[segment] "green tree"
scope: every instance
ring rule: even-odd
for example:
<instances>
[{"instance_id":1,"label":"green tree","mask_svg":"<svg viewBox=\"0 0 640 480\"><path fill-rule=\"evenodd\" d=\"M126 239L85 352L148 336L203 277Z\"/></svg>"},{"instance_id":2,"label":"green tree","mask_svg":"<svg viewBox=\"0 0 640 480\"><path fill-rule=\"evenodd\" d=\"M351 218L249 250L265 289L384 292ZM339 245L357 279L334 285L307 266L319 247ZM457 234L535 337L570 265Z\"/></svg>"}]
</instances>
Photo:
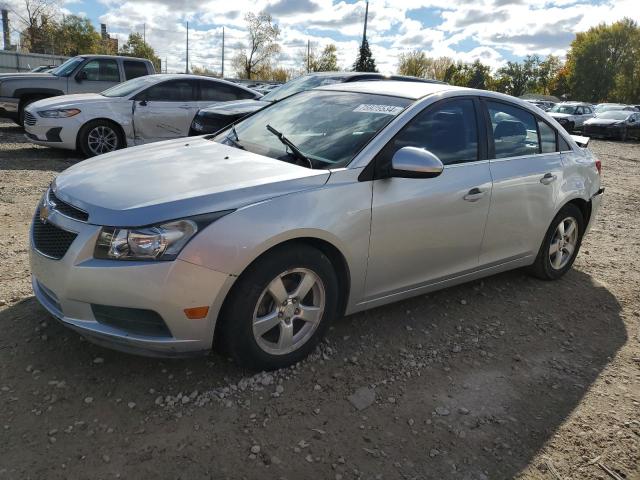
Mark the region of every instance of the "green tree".
<instances>
[{"instance_id":1,"label":"green tree","mask_svg":"<svg viewBox=\"0 0 640 480\"><path fill-rule=\"evenodd\" d=\"M497 80L498 90L516 97L521 96L526 93L531 81L531 72L526 63L513 62L509 61L506 65L497 70Z\"/></svg>"},{"instance_id":2,"label":"green tree","mask_svg":"<svg viewBox=\"0 0 640 480\"><path fill-rule=\"evenodd\" d=\"M433 59L427 56L424 51L415 50L410 52L400 54L398 68L398 74L412 76L422 78L429 78L432 73L432 67Z\"/></svg>"},{"instance_id":3,"label":"green tree","mask_svg":"<svg viewBox=\"0 0 640 480\"><path fill-rule=\"evenodd\" d=\"M576 35L567 56L567 80L573 97L584 101L597 102L608 100L631 102L640 101L638 96L637 81L638 64L640 60L640 43L638 39L640 31L636 22L627 18L609 25L602 24Z\"/></svg>"},{"instance_id":4,"label":"green tree","mask_svg":"<svg viewBox=\"0 0 640 480\"><path fill-rule=\"evenodd\" d=\"M335 71L339 70L338 64L337 53L337 49L336 45L332 44L326 45L317 61L316 70L313 70L318 72Z\"/></svg>"},{"instance_id":5,"label":"green tree","mask_svg":"<svg viewBox=\"0 0 640 480\"><path fill-rule=\"evenodd\" d=\"M134 32L129 35L127 42L120 47L119 55L134 57L150 59L156 70L160 72L161 64L160 58L156 56L154 49L148 44L144 40L141 34Z\"/></svg>"},{"instance_id":6,"label":"green tree","mask_svg":"<svg viewBox=\"0 0 640 480\"><path fill-rule=\"evenodd\" d=\"M61 23L57 25L53 34L56 47L56 53L68 56L75 56L80 54L93 53L97 53L100 51L101 39L100 35L93 26L88 18L74 15L70 15L64 17Z\"/></svg>"},{"instance_id":7,"label":"green tree","mask_svg":"<svg viewBox=\"0 0 640 480\"><path fill-rule=\"evenodd\" d=\"M551 88L560 71L564 67L559 57L550 54L545 60L540 62L537 74L538 92L547 95L551 94Z\"/></svg>"},{"instance_id":8,"label":"green tree","mask_svg":"<svg viewBox=\"0 0 640 480\"><path fill-rule=\"evenodd\" d=\"M237 75L241 78L251 79L254 72L269 66L274 55L280 52L280 47L277 42L280 31L278 25L274 23L271 15L261 11L257 16L253 13L249 13L245 16L248 32L248 47L243 49L234 57L232 62Z\"/></svg>"},{"instance_id":9,"label":"green tree","mask_svg":"<svg viewBox=\"0 0 640 480\"><path fill-rule=\"evenodd\" d=\"M353 71L362 72L377 72L376 64L371 52L367 39L365 38L362 43L360 47L359 52L354 63L353 67Z\"/></svg>"},{"instance_id":10,"label":"green tree","mask_svg":"<svg viewBox=\"0 0 640 480\"><path fill-rule=\"evenodd\" d=\"M481 89L487 89L493 84L493 80L490 67L481 63L479 60L476 60L470 64L461 62L453 63L446 70L443 80L453 85Z\"/></svg>"}]
</instances>

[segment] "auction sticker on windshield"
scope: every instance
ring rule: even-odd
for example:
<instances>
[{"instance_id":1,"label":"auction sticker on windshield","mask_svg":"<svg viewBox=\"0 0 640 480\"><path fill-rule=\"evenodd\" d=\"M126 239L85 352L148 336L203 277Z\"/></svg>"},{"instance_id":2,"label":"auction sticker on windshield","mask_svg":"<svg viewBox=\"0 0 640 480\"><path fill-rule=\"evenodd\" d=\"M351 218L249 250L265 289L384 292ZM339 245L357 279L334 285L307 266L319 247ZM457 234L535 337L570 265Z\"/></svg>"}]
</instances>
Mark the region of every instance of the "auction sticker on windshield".
<instances>
[{"instance_id":1,"label":"auction sticker on windshield","mask_svg":"<svg viewBox=\"0 0 640 480\"><path fill-rule=\"evenodd\" d=\"M361 104L352 111L354 112L371 113L375 113L392 115L396 115L403 110L403 107L391 105L362 104Z\"/></svg>"}]
</instances>

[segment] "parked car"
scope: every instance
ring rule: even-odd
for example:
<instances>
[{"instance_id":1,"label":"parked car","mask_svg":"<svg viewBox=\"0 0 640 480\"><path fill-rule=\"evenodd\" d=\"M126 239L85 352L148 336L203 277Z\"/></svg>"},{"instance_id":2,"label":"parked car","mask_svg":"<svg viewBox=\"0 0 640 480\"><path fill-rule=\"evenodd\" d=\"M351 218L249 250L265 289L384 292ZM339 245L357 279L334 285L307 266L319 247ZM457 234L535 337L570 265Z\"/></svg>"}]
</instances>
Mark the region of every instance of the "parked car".
<instances>
[{"instance_id":1,"label":"parked car","mask_svg":"<svg viewBox=\"0 0 640 480\"><path fill-rule=\"evenodd\" d=\"M310 74L299 77L290 81L264 96L258 100L247 100L217 105L200 111L196 114L191 128L190 135L200 135L208 133L214 133L247 115L300 91L307 90L320 86L337 83L347 83L368 80L372 81L387 80L392 80L433 83L442 83L435 80L428 80L419 78L396 75L388 76L378 73L350 72L324 72Z\"/></svg>"},{"instance_id":2,"label":"parked car","mask_svg":"<svg viewBox=\"0 0 640 480\"><path fill-rule=\"evenodd\" d=\"M153 65L149 60L129 57L97 55L82 55L71 58L50 72L46 73L28 73L0 74L0 118L10 118L22 126L24 122L24 110L29 104L42 99L60 95L80 93L100 92L121 82L142 76L155 73Z\"/></svg>"},{"instance_id":3,"label":"parked car","mask_svg":"<svg viewBox=\"0 0 640 480\"><path fill-rule=\"evenodd\" d=\"M539 100L524 100L540 108L544 111L548 111L556 105L554 102Z\"/></svg>"},{"instance_id":4,"label":"parked car","mask_svg":"<svg viewBox=\"0 0 640 480\"><path fill-rule=\"evenodd\" d=\"M259 370L284 367L309 355L333 318L523 266L542 279L560 279L572 266L583 237L593 223L601 203L600 164L587 148L582 148L552 118L527 103L499 93L435 84L400 82L354 82L300 92L270 106L214 136L175 140L112 153L72 166L56 178L39 203L31 228L31 268L33 289L39 302L64 324L100 344L127 351L157 355L182 355L209 352L216 338L242 364Z\"/></svg>"},{"instance_id":5,"label":"parked car","mask_svg":"<svg viewBox=\"0 0 640 480\"><path fill-rule=\"evenodd\" d=\"M187 136L194 115L201 108L217 103L239 98L259 98L259 94L239 85L211 77L177 74L157 74L137 78L123 83L97 94L66 95L34 102L27 107L24 115L26 136L32 143L71 150L79 149L85 156L89 157L113 151L123 147Z\"/></svg>"},{"instance_id":6,"label":"parked car","mask_svg":"<svg viewBox=\"0 0 640 480\"><path fill-rule=\"evenodd\" d=\"M41 65L39 66L34 68L29 71L29 73L36 73L47 72L57 68L57 65Z\"/></svg>"},{"instance_id":7,"label":"parked car","mask_svg":"<svg viewBox=\"0 0 640 480\"><path fill-rule=\"evenodd\" d=\"M640 113L635 111L623 110L607 110L600 113L594 118L587 120L584 124L583 134L590 137L607 138L617 138L624 141L631 138L640 138Z\"/></svg>"},{"instance_id":8,"label":"parked car","mask_svg":"<svg viewBox=\"0 0 640 480\"><path fill-rule=\"evenodd\" d=\"M598 115L606 111L638 111L635 106L623 104L611 103L602 103L595 106L594 111L596 115Z\"/></svg>"},{"instance_id":9,"label":"parked car","mask_svg":"<svg viewBox=\"0 0 640 480\"><path fill-rule=\"evenodd\" d=\"M550 109L548 113L569 132L572 132L577 129L581 129L586 120L594 116L594 112L592 106L586 103L578 102L561 102Z\"/></svg>"}]
</instances>

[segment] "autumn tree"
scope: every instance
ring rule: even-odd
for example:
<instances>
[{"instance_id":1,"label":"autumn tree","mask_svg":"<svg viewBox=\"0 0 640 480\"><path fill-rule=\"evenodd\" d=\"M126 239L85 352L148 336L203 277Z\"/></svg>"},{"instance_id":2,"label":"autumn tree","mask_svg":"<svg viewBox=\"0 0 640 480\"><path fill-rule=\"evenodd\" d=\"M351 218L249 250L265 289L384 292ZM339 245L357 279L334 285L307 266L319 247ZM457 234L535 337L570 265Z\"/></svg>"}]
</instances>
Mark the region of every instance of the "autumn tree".
<instances>
[{"instance_id":1,"label":"autumn tree","mask_svg":"<svg viewBox=\"0 0 640 480\"><path fill-rule=\"evenodd\" d=\"M75 15L69 15L64 17L61 23L57 24L52 34L54 38L54 42L56 46L56 53L68 56L72 56L89 53L101 53L101 37L88 18Z\"/></svg>"},{"instance_id":2,"label":"autumn tree","mask_svg":"<svg viewBox=\"0 0 640 480\"><path fill-rule=\"evenodd\" d=\"M160 58L156 56L154 49L147 43L144 40L141 34L134 32L129 35L126 43L121 46L119 53L120 55L125 56L150 59L149 60L153 63L156 70L160 72L161 66L161 62Z\"/></svg>"},{"instance_id":3,"label":"autumn tree","mask_svg":"<svg viewBox=\"0 0 640 480\"><path fill-rule=\"evenodd\" d=\"M34 53L52 53L55 48L53 41L53 28L56 17L60 13L59 0L23 0L11 10L21 26L21 42L23 47Z\"/></svg>"},{"instance_id":4,"label":"autumn tree","mask_svg":"<svg viewBox=\"0 0 640 480\"><path fill-rule=\"evenodd\" d=\"M244 48L233 58L232 62L237 75L241 78L251 79L256 71L269 65L273 56L280 52L280 47L277 42L280 31L279 27L274 23L271 15L262 12L257 15L253 13L249 13L245 16L248 32L248 45Z\"/></svg>"}]
</instances>

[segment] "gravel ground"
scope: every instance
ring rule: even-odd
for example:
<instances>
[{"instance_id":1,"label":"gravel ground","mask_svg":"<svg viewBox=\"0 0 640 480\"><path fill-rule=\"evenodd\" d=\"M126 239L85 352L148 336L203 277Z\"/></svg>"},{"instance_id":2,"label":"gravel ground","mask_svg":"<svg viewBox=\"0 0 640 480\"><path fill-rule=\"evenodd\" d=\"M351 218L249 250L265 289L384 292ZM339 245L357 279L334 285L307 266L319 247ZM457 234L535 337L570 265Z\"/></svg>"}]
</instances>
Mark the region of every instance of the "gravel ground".
<instances>
[{"instance_id":1,"label":"gravel ground","mask_svg":"<svg viewBox=\"0 0 640 480\"><path fill-rule=\"evenodd\" d=\"M130 356L93 346L49 317L31 295L28 261L28 225L40 194L56 174L80 159L67 153L25 144L20 129L0 122L0 467L0 479L126 478L191 479L201 478L376 479L497 479L501 478L562 479L640 479L640 252L640 144L593 141L592 148L602 160L606 184L605 204L571 272L559 282L540 282L517 270L342 319L334 323L325 342L313 357L294 368L267 374L251 375L216 353L207 358L168 361Z\"/></svg>"}]
</instances>

